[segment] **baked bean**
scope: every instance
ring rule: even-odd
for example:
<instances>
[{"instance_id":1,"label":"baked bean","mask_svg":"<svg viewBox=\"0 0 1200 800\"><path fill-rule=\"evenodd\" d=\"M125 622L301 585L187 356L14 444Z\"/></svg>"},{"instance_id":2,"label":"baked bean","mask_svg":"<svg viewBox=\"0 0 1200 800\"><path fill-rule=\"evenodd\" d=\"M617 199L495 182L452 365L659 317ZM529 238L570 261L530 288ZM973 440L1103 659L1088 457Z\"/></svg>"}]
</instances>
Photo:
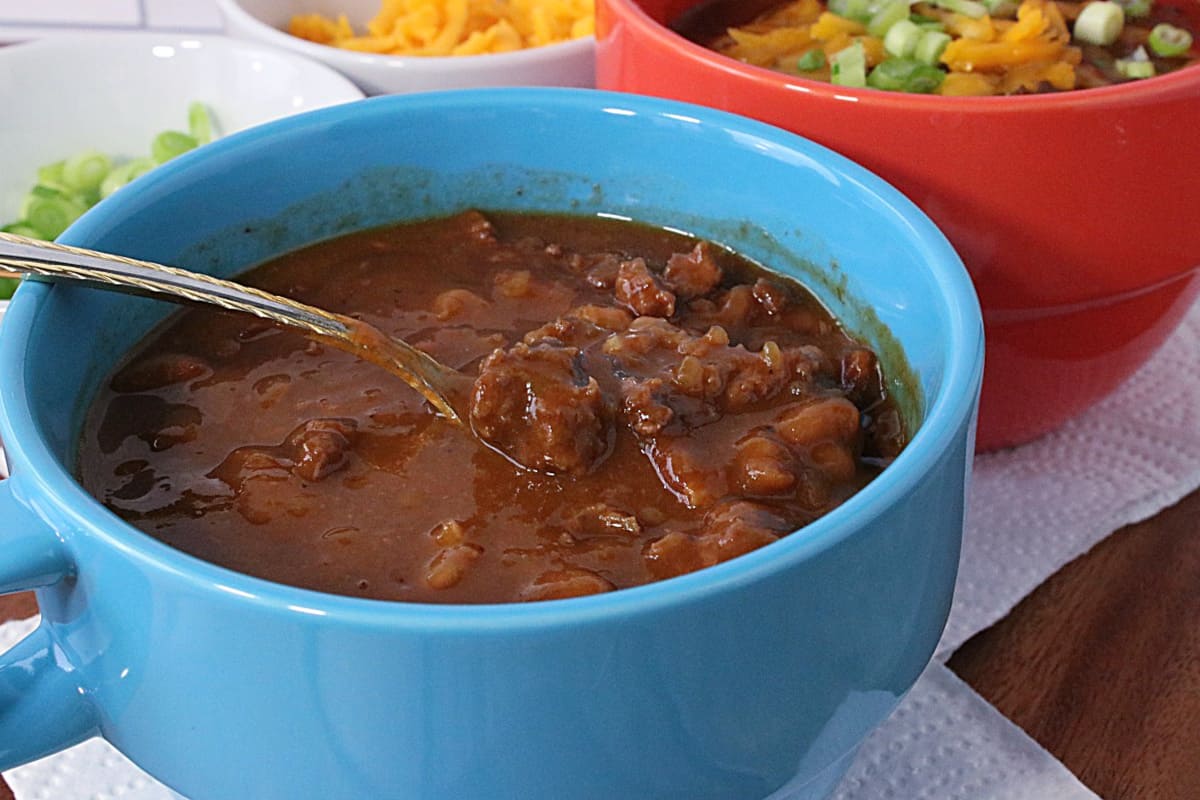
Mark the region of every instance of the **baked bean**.
<instances>
[{"instance_id":1,"label":"baked bean","mask_svg":"<svg viewBox=\"0 0 1200 800\"><path fill-rule=\"evenodd\" d=\"M526 297L530 295L532 279L531 274L528 270L502 270L495 276L495 285L498 292L505 297L514 298Z\"/></svg>"},{"instance_id":2,"label":"baked bean","mask_svg":"<svg viewBox=\"0 0 1200 800\"><path fill-rule=\"evenodd\" d=\"M756 433L738 442L731 465L731 481L739 490L742 495L748 497L769 497L790 495L796 484L795 457L785 445L764 433Z\"/></svg>"},{"instance_id":3,"label":"baked bean","mask_svg":"<svg viewBox=\"0 0 1200 800\"><path fill-rule=\"evenodd\" d=\"M853 452L844 443L826 440L813 445L809 452L809 456L813 464L825 474L832 482L851 482L857 472L857 464Z\"/></svg>"},{"instance_id":4,"label":"baked bean","mask_svg":"<svg viewBox=\"0 0 1200 800\"><path fill-rule=\"evenodd\" d=\"M595 572L577 567L571 567L543 572L522 593L522 600L534 601L569 598L602 593L614 590L616 585Z\"/></svg>"},{"instance_id":5,"label":"baked bean","mask_svg":"<svg viewBox=\"0 0 1200 800\"><path fill-rule=\"evenodd\" d=\"M425 582L431 589L443 590L453 587L462 581L470 568L482 553L482 548L471 544L459 544L441 549L431 561L425 574Z\"/></svg>"},{"instance_id":6,"label":"baked bean","mask_svg":"<svg viewBox=\"0 0 1200 800\"><path fill-rule=\"evenodd\" d=\"M643 558L646 569L654 578L659 580L692 572L707 566L702 555L700 546L694 537L679 531L672 531L648 543L643 552Z\"/></svg>"},{"instance_id":7,"label":"baked bean","mask_svg":"<svg viewBox=\"0 0 1200 800\"><path fill-rule=\"evenodd\" d=\"M724 561L766 545L776 540L791 527L785 519L767 507L744 501L731 501L723 504L709 511L705 518L707 529L704 539L716 548L714 561Z\"/></svg>"},{"instance_id":8,"label":"baked bean","mask_svg":"<svg viewBox=\"0 0 1200 800\"><path fill-rule=\"evenodd\" d=\"M843 397L831 397L789 407L775 423L775 428L783 439L791 444L808 445L823 441L850 441L858 436L860 428L860 413L855 405Z\"/></svg>"},{"instance_id":9,"label":"baked bean","mask_svg":"<svg viewBox=\"0 0 1200 800\"><path fill-rule=\"evenodd\" d=\"M458 318L486 308L488 304L484 298L469 290L456 288L445 291L435 297L432 306L432 311L439 321L445 321Z\"/></svg>"}]
</instances>

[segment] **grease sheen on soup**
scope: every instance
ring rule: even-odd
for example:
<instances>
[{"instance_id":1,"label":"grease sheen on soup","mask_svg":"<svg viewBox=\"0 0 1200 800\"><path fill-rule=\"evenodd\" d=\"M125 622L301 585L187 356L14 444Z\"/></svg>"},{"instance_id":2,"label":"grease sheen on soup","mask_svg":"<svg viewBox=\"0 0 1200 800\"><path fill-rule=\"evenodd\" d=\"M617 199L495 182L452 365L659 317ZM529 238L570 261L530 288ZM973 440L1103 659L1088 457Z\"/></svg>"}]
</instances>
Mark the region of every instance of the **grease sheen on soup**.
<instances>
[{"instance_id":1,"label":"grease sheen on soup","mask_svg":"<svg viewBox=\"0 0 1200 800\"><path fill-rule=\"evenodd\" d=\"M905 431L873 351L850 337L807 290L720 247L656 228L598 218L471 212L358 233L289 253L244 275L246 283L366 320L476 378L469 401L472 432L433 414L415 392L383 370L256 319L203 308L176 315L138 348L97 392L82 439L77 470L86 489L134 526L187 553L261 578L332 593L417 602L471 603L540 600L605 592L691 572L769 544L839 505L874 477L904 447Z\"/></svg>"}]
</instances>

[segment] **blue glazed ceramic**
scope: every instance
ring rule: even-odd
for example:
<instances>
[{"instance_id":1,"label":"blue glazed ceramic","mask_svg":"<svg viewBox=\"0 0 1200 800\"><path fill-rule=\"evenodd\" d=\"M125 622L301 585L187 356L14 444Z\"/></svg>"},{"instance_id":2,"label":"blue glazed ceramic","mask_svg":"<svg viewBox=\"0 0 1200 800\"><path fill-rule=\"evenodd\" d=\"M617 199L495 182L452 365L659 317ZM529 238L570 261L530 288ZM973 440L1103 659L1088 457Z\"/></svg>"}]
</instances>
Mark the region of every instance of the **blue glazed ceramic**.
<instances>
[{"instance_id":1,"label":"blue glazed ceramic","mask_svg":"<svg viewBox=\"0 0 1200 800\"><path fill-rule=\"evenodd\" d=\"M956 572L982 362L982 328L975 293L956 254L925 216L887 184L835 154L777 129L711 110L661 100L581 90L515 89L384 97L302 115L240 133L176 160L98 205L64 235L63 241L225 275L300 244L384 222L479 207L623 215L709 237L808 282L847 325L882 350L911 421L919 427L909 447L879 479L830 515L777 543L701 572L607 595L520 605L422 606L324 595L246 577L184 555L128 526L87 495L71 478L75 446L89 400L118 357L172 309L167 304L81 288L27 284L20 289L0 332L0 434L7 447L13 476L0 484L0 592L37 588L42 626L0 659L0 768L8 768L99 734L147 771L191 799L436 798L503 800L820 798L832 791L862 738L887 715L927 663L946 619Z\"/></svg>"}]
</instances>

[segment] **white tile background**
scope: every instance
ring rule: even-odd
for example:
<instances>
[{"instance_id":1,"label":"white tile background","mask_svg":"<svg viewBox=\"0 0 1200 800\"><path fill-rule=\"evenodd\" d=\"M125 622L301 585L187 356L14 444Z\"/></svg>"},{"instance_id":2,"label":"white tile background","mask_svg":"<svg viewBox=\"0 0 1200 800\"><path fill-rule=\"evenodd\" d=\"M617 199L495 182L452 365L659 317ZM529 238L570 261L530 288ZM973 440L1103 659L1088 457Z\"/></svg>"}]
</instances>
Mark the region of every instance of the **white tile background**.
<instances>
[{"instance_id":1,"label":"white tile background","mask_svg":"<svg viewBox=\"0 0 1200 800\"><path fill-rule=\"evenodd\" d=\"M93 33L116 30L155 30L218 33L222 28L222 20L213 0L0 0L0 43L21 41L48 35L60 35L66 33Z\"/></svg>"}]
</instances>

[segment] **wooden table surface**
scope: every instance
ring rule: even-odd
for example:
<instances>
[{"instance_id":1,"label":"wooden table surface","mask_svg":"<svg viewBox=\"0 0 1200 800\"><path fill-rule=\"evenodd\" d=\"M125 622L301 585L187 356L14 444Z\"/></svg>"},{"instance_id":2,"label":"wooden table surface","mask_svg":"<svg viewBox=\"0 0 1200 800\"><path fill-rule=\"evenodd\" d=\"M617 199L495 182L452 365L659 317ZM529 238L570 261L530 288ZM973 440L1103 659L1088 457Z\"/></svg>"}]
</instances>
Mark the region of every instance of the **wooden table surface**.
<instances>
[{"instance_id":1,"label":"wooden table surface","mask_svg":"<svg viewBox=\"0 0 1200 800\"><path fill-rule=\"evenodd\" d=\"M949 666L1064 763L1104 800L1193 800L1200 797L1200 613L1200 495L1200 490L1147 521L1122 529L1052 577L996 626L975 636L952 657ZM37 611L31 594L0 597L0 620L25 617ZM0 778L0 800L14 800L11 791Z\"/></svg>"}]
</instances>

